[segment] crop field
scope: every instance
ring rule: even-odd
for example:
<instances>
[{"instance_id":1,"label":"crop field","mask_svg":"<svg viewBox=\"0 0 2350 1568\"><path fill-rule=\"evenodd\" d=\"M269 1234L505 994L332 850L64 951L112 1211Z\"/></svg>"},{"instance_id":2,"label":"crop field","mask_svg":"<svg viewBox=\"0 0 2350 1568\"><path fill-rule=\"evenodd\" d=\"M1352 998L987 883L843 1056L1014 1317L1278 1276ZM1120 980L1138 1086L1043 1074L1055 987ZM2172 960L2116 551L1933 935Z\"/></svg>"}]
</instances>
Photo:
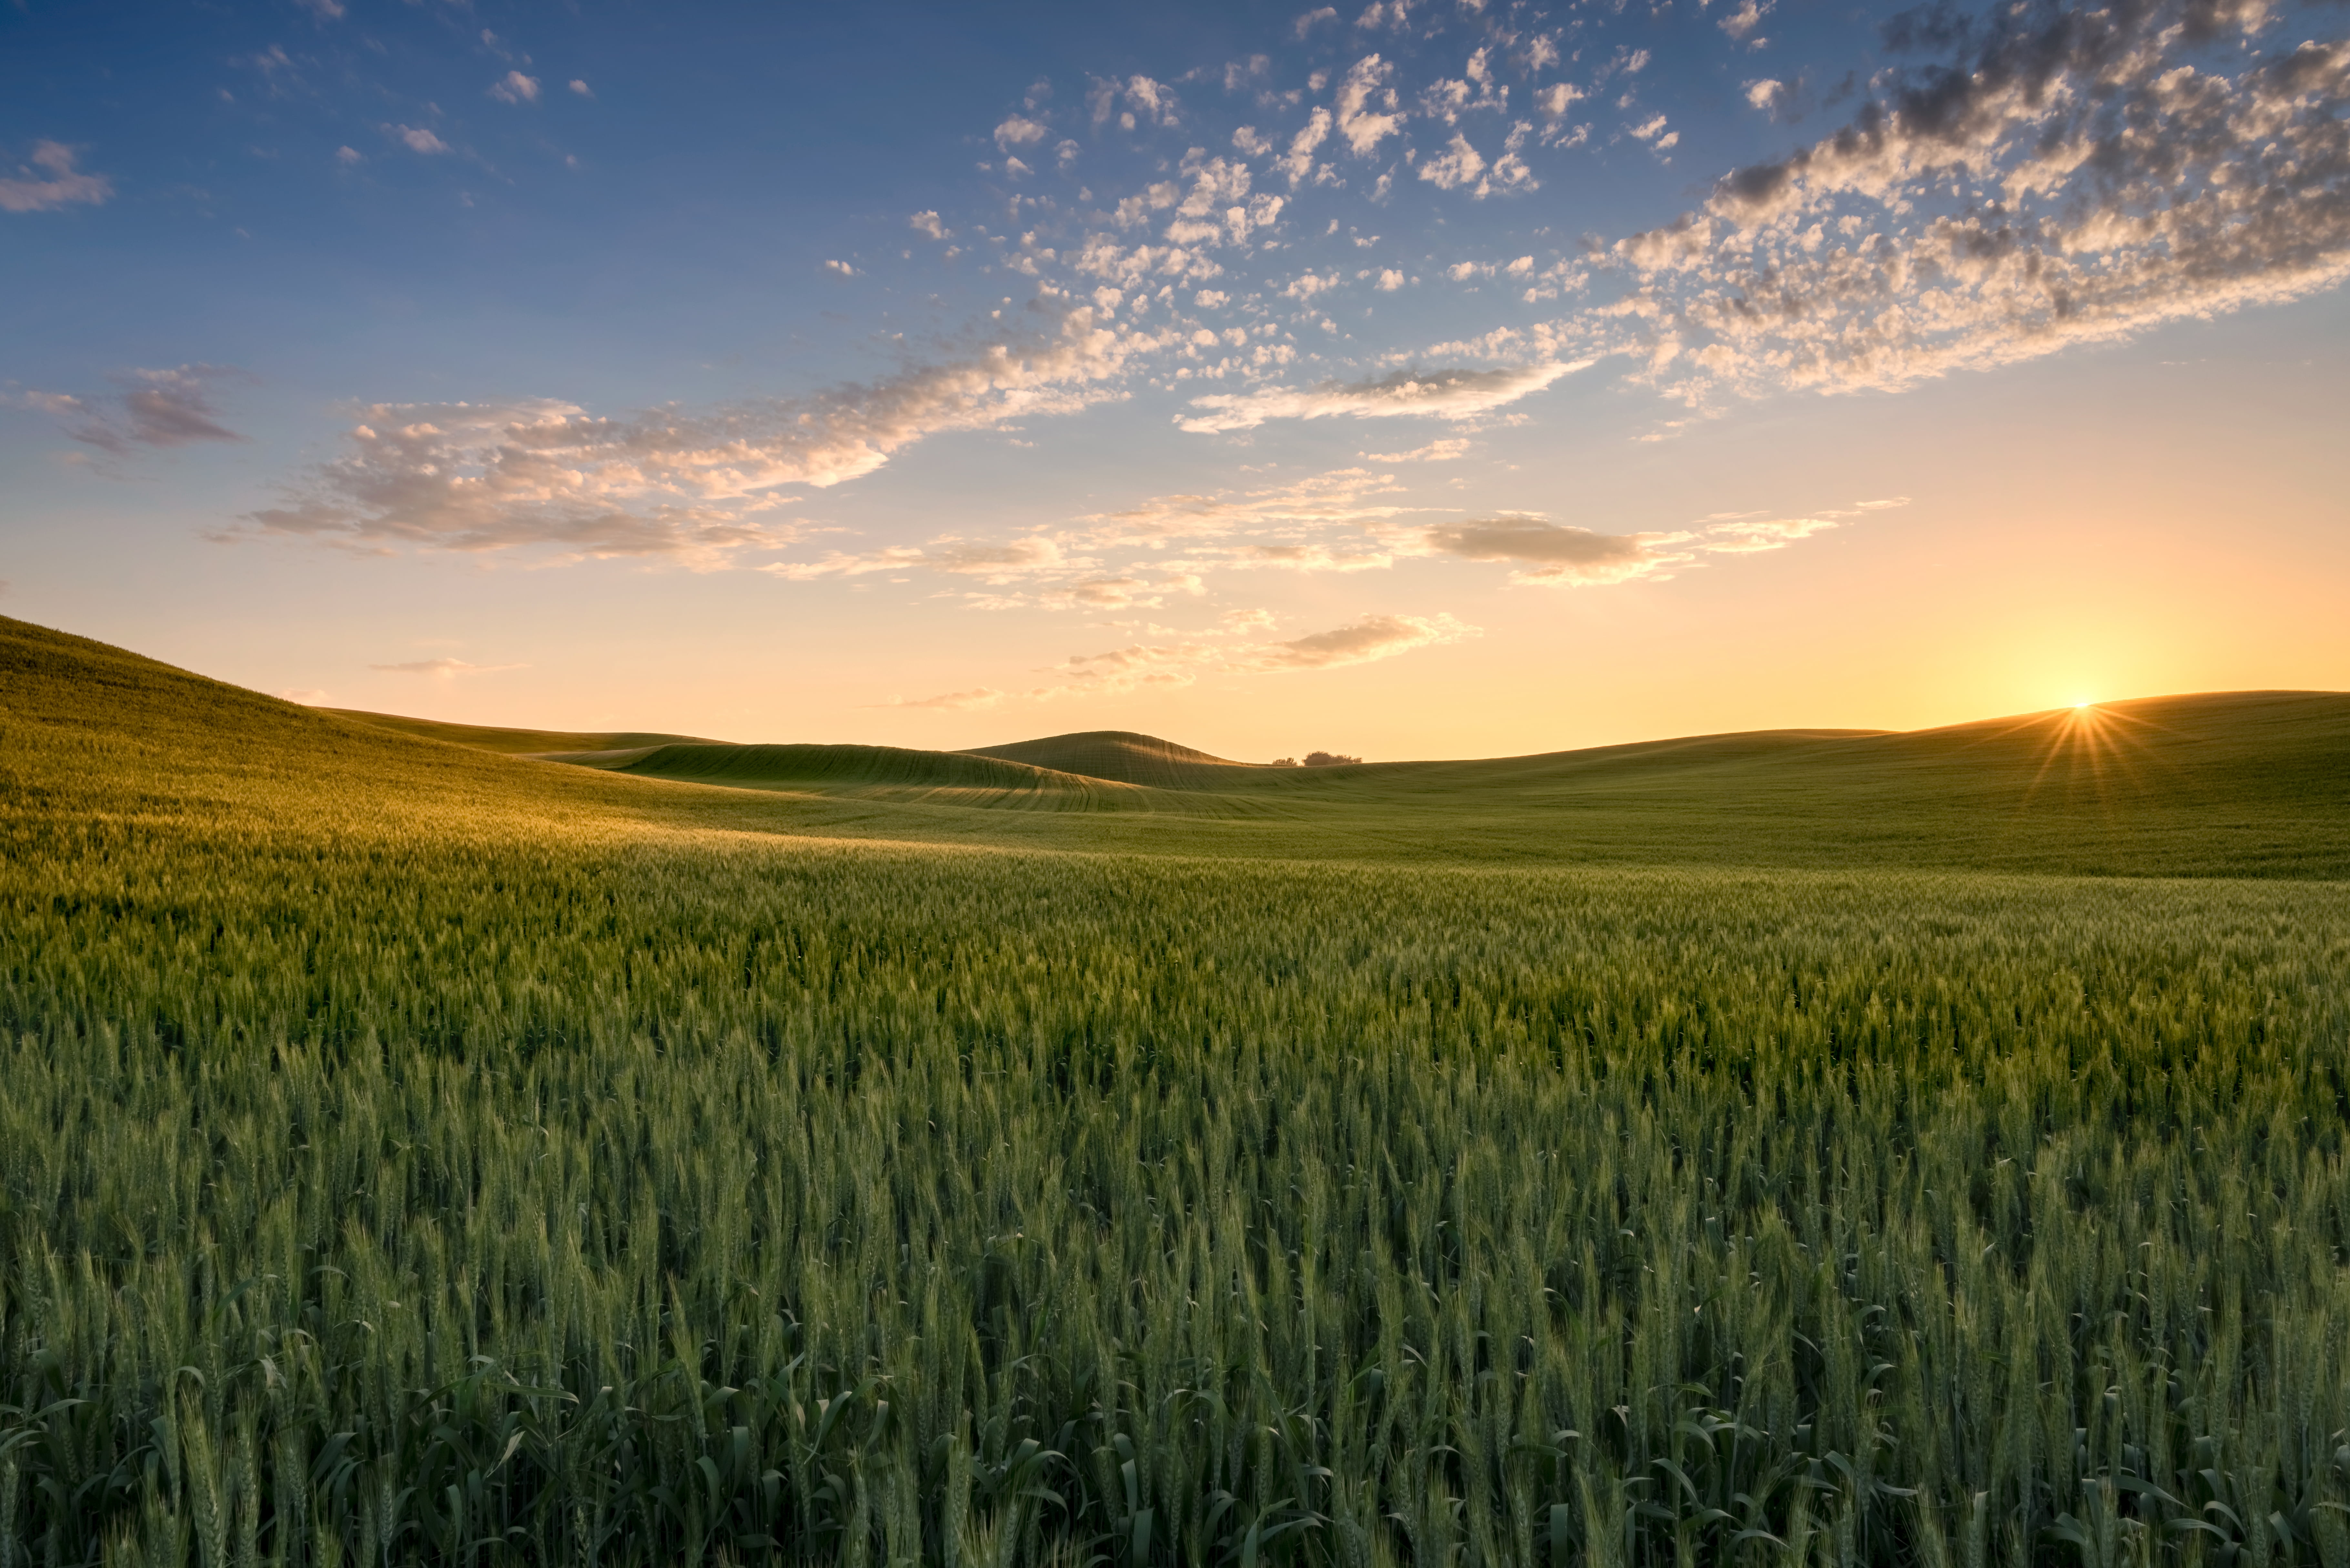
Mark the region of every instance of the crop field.
<instances>
[{"instance_id":1,"label":"crop field","mask_svg":"<svg viewBox=\"0 0 2350 1568\"><path fill-rule=\"evenodd\" d=\"M2143 716L2135 763L2086 772L2040 732L1969 774L1925 742L1768 774L1770 755L1866 737L1715 745L1695 775L1598 758L1248 775L1211 789L1160 754L1150 784L1001 754L917 763L616 735L585 768L505 755L535 747L296 709L73 639L0 621L0 1566L776 1563L966 1568L1564 1568L1569 1564L2350 1564L2350 765L2348 700L2304 694ZM1863 797L1903 833L1833 830Z\"/></svg>"}]
</instances>

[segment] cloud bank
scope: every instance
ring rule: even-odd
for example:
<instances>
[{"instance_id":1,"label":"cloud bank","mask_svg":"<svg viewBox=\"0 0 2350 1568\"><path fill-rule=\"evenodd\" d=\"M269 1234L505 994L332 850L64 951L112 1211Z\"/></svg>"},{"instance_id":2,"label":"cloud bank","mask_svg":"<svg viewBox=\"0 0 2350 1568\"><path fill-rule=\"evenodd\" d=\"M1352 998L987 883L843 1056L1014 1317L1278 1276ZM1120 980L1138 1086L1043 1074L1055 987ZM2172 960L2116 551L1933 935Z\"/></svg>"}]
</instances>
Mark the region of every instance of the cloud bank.
<instances>
[{"instance_id":1,"label":"cloud bank","mask_svg":"<svg viewBox=\"0 0 2350 1568\"><path fill-rule=\"evenodd\" d=\"M2279 15L2265 0L2165 0L2096 10L2040 4L1896 26L1894 44L1939 43L1952 63L1909 71L1834 136L1721 177L1703 207L1609 247L1605 256L1635 284L1622 299L1539 340L1613 343L1645 357L1648 379L1690 401L1723 390L1896 389L1957 369L1984 369L2330 287L2350 274L2350 44L2312 41L2262 54ZM1785 89L1762 81L1749 94L1766 108Z\"/></svg>"}]
</instances>

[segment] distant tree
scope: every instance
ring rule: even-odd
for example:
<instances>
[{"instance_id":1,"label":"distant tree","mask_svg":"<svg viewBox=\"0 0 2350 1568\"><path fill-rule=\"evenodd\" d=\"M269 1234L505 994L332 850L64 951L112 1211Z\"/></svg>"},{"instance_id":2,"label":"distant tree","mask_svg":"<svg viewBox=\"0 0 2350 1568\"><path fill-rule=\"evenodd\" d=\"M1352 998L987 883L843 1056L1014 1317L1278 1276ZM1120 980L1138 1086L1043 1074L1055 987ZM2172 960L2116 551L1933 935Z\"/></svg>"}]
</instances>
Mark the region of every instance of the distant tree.
<instances>
[{"instance_id":1,"label":"distant tree","mask_svg":"<svg viewBox=\"0 0 2350 1568\"><path fill-rule=\"evenodd\" d=\"M1360 757L1319 751L1309 752L1303 760L1303 765L1311 767L1358 763L1364 760Z\"/></svg>"},{"instance_id":2,"label":"distant tree","mask_svg":"<svg viewBox=\"0 0 2350 1568\"><path fill-rule=\"evenodd\" d=\"M1274 760L1269 765L1276 767L1295 767L1299 765L1295 758L1290 757L1284 757Z\"/></svg>"}]
</instances>

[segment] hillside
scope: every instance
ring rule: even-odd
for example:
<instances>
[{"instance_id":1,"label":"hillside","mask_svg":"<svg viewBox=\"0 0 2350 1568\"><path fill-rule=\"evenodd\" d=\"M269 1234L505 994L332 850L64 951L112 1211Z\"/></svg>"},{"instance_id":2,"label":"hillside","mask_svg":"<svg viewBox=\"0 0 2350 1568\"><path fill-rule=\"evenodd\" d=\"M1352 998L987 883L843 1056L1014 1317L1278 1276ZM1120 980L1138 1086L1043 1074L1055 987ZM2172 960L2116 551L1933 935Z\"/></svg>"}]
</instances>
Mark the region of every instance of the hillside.
<instances>
[{"instance_id":1,"label":"hillside","mask_svg":"<svg viewBox=\"0 0 2350 1568\"><path fill-rule=\"evenodd\" d=\"M671 743L726 744L699 737L657 732L558 732L474 725L346 709L321 709L351 721L415 737L441 741L512 755L582 753L652 747Z\"/></svg>"},{"instance_id":2,"label":"hillside","mask_svg":"<svg viewBox=\"0 0 2350 1568\"><path fill-rule=\"evenodd\" d=\"M1195 760L1131 735L1031 751L1072 764L1164 767L1159 787L980 755L825 745L597 747L587 767L531 759L275 701L83 639L0 620L0 1557L42 1564L754 1563L1158 1568L1255 1561L1265 1566L2069 1563L2077 1514L2213 1549L2134 1560L2325 1568L2241 1501L2339 1496L2333 1438L2350 1426L2350 1295L2342 1288L2342 986L2350 902L2342 857L2337 698L2256 693L1901 736L1730 735L1499 761L1286 770ZM2200 880L1986 874L1981 867L2267 872Z\"/></svg>"},{"instance_id":3,"label":"hillside","mask_svg":"<svg viewBox=\"0 0 2350 1568\"><path fill-rule=\"evenodd\" d=\"M334 822L348 832L526 830L634 835L705 830L1035 849L1310 860L1845 867L1885 866L2110 874L2350 878L2350 694L2243 691L2156 698L1908 732L1777 731L1685 738L1502 759L1385 763L1309 769L1248 765L1130 732L1085 732L954 753L856 745L734 745L650 735L489 729L302 708L69 635L0 618L0 784L16 807L83 820L172 820L247 833Z\"/></svg>"}]
</instances>

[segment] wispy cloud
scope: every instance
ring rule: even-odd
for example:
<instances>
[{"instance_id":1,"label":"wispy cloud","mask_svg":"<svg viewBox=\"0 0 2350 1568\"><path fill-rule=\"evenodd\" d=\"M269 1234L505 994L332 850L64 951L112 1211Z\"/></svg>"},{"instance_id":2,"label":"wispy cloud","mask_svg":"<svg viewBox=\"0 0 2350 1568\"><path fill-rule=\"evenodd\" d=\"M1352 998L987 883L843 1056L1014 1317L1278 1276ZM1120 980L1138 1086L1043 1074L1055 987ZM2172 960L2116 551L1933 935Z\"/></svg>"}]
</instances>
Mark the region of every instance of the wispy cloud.
<instances>
[{"instance_id":1,"label":"wispy cloud","mask_svg":"<svg viewBox=\"0 0 2350 1568\"><path fill-rule=\"evenodd\" d=\"M966 711L993 707L1004 700L1006 693L1000 690L985 686L919 699L892 698L889 701L867 705L876 709Z\"/></svg>"},{"instance_id":2,"label":"wispy cloud","mask_svg":"<svg viewBox=\"0 0 2350 1568\"><path fill-rule=\"evenodd\" d=\"M1384 614L1366 616L1347 625L1291 639L1242 643L1212 636L1170 641L1139 642L1093 654L1076 655L1047 670L1060 684L1032 690L1030 698L1046 698L1124 691L1156 686L1184 686L1210 674L1270 674L1326 670L1376 661L1481 635L1481 629L1441 613L1430 616ZM1232 623L1230 632L1244 632L1263 623L1253 618Z\"/></svg>"},{"instance_id":3,"label":"wispy cloud","mask_svg":"<svg viewBox=\"0 0 2350 1568\"><path fill-rule=\"evenodd\" d=\"M1411 545L1418 552L1513 566L1513 583L1561 587L1606 586L1660 576L1710 555L1744 555L1777 549L1866 517L1908 504L1907 496L1862 502L1807 515L1786 517L1762 513L1716 514L1675 530L1616 535L1521 514L1442 524L1422 530Z\"/></svg>"},{"instance_id":4,"label":"wispy cloud","mask_svg":"<svg viewBox=\"0 0 2350 1568\"><path fill-rule=\"evenodd\" d=\"M541 81L514 68L489 88L489 96L510 104L537 103L541 94ZM421 146L418 151L431 151Z\"/></svg>"},{"instance_id":5,"label":"wispy cloud","mask_svg":"<svg viewBox=\"0 0 2350 1568\"><path fill-rule=\"evenodd\" d=\"M1350 625L1286 641L1263 644L1253 650L1252 667L1267 671L1328 669L1375 661L1419 649L1481 635L1481 628L1464 624L1447 613L1430 617L1401 615L1370 615Z\"/></svg>"},{"instance_id":6,"label":"wispy cloud","mask_svg":"<svg viewBox=\"0 0 2350 1568\"><path fill-rule=\"evenodd\" d=\"M28 390L14 399L18 404L56 417L73 440L120 457L141 448L172 448L204 441L237 442L246 438L222 424L213 400L215 387L251 380L250 373L233 368L192 363L172 369L136 369L113 378L118 390L90 396Z\"/></svg>"},{"instance_id":7,"label":"wispy cloud","mask_svg":"<svg viewBox=\"0 0 2350 1568\"><path fill-rule=\"evenodd\" d=\"M109 177L79 171L76 150L60 142L46 140L36 142L27 164L19 166L17 178L0 178L0 211L16 213L45 212L73 204L101 205L115 193Z\"/></svg>"},{"instance_id":8,"label":"wispy cloud","mask_svg":"<svg viewBox=\"0 0 2350 1568\"><path fill-rule=\"evenodd\" d=\"M1098 397L1131 358L1155 343L1149 334L1097 325L1090 308L1076 307L1041 338L989 344L966 358L796 400L771 400L698 411L661 409L609 418L557 401L494 404L376 405L362 410L341 455L302 476L284 504L248 514L254 529L356 545L482 551L545 545L581 556L668 556L714 566L746 548L775 546L794 536L764 515L785 502L779 486L827 487L872 472L905 447L942 431L989 428L1014 418L1072 411Z\"/></svg>"},{"instance_id":9,"label":"wispy cloud","mask_svg":"<svg viewBox=\"0 0 2350 1568\"><path fill-rule=\"evenodd\" d=\"M1354 382L1328 381L1306 389L1264 389L1244 394L1215 394L1191 400L1201 414L1177 421L1180 429L1199 434L1252 430L1273 419L1367 418L1409 416L1461 419L1493 410L1537 391L1594 362L1589 359L1572 362L1553 359L1516 368L1484 370L1460 369L1399 370L1381 379Z\"/></svg>"},{"instance_id":10,"label":"wispy cloud","mask_svg":"<svg viewBox=\"0 0 2350 1568\"><path fill-rule=\"evenodd\" d=\"M1361 455L1372 462L1385 463L1409 463L1456 461L1466 456L1471 444L1466 438L1444 438L1409 451L1385 453L1366 452Z\"/></svg>"}]
</instances>

